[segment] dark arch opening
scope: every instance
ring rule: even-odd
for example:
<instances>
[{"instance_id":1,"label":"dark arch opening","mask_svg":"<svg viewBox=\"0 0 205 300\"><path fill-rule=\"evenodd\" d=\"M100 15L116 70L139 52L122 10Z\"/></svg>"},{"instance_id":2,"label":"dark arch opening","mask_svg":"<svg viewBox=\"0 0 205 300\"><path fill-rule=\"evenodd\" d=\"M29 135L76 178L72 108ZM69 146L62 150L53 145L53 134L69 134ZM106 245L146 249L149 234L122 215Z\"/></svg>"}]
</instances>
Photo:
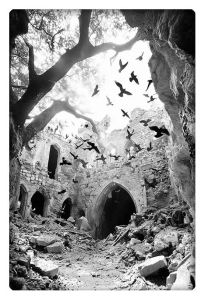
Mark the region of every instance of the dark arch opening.
<instances>
[{"instance_id":1,"label":"dark arch opening","mask_svg":"<svg viewBox=\"0 0 205 300\"><path fill-rule=\"evenodd\" d=\"M62 205L62 213L61 217L65 219L66 220L70 217L72 205L72 201L71 198L66 198L68 199L65 199Z\"/></svg>"},{"instance_id":2,"label":"dark arch opening","mask_svg":"<svg viewBox=\"0 0 205 300\"><path fill-rule=\"evenodd\" d=\"M20 214L24 215L22 214L24 214L27 198L27 196L28 194L25 187L21 184L20 187L20 192L18 201L18 205Z\"/></svg>"},{"instance_id":3,"label":"dark arch opening","mask_svg":"<svg viewBox=\"0 0 205 300\"><path fill-rule=\"evenodd\" d=\"M54 179L58 178L57 177L57 169L58 159L59 155L57 147L53 145L51 145L50 150L48 164L48 172L49 178Z\"/></svg>"},{"instance_id":4,"label":"dark arch opening","mask_svg":"<svg viewBox=\"0 0 205 300\"><path fill-rule=\"evenodd\" d=\"M99 239L103 239L104 238L115 231L115 226L120 225L128 225L131 215L136 212L136 208L132 199L128 192L122 187L119 185L114 184L103 194L100 203L101 203L96 213L98 214L98 225L95 232L95 237Z\"/></svg>"},{"instance_id":5,"label":"dark arch opening","mask_svg":"<svg viewBox=\"0 0 205 300\"><path fill-rule=\"evenodd\" d=\"M44 211L45 199L44 197L41 193L37 191L38 192L35 192L31 199L32 208L32 212L38 215L44 216L42 215L44 215Z\"/></svg>"}]
</instances>

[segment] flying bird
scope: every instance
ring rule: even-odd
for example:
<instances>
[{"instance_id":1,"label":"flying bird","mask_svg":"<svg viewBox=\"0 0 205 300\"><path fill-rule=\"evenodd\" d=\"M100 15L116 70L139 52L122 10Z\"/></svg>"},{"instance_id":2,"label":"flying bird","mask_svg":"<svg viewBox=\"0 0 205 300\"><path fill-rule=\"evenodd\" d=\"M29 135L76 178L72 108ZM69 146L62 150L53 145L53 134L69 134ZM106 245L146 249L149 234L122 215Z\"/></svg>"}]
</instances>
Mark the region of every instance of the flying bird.
<instances>
[{"instance_id":1,"label":"flying bird","mask_svg":"<svg viewBox=\"0 0 205 300\"><path fill-rule=\"evenodd\" d=\"M130 95L132 95L130 92L123 88L122 84L116 81L115 80L116 85L120 88L120 93L118 95L121 97L123 97L123 94Z\"/></svg>"},{"instance_id":2,"label":"flying bird","mask_svg":"<svg viewBox=\"0 0 205 300\"><path fill-rule=\"evenodd\" d=\"M154 98L151 94L150 99L150 100L146 102L148 103L153 101L157 98Z\"/></svg>"},{"instance_id":3,"label":"flying bird","mask_svg":"<svg viewBox=\"0 0 205 300\"><path fill-rule=\"evenodd\" d=\"M65 138L66 140L69 136L70 135L66 134Z\"/></svg>"},{"instance_id":4,"label":"flying bird","mask_svg":"<svg viewBox=\"0 0 205 300\"><path fill-rule=\"evenodd\" d=\"M137 77L134 73L134 72L133 70L130 76L131 76L129 79L130 83L131 82L134 80L136 83L137 84L139 85L139 82Z\"/></svg>"},{"instance_id":5,"label":"flying bird","mask_svg":"<svg viewBox=\"0 0 205 300\"><path fill-rule=\"evenodd\" d=\"M143 94L144 96L149 98L149 95L147 94Z\"/></svg>"},{"instance_id":6,"label":"flying bird","mask_svg":"<svg viewBox=\"0 0 205 300\"><path fill-rule=\"evenodd\" d=\"M92 97L95 96L99 91L98 86L97 84L93 92Z\"/></svg>"},{"instance_id":7,"label":"flying bird","mask_svg":"<svg viewBox=\"0 0 205 300\"><path fill-rule=\"evenodd\" d=\"M59 192L58 193L58 194L62 194L66 192L65 188L64 190L63 190Z\"/></svg>"},{"instance_id":8,"label":"flying bird","mask_svg":"<svg viewBox=\"0 0 205 300\"><path fill-rule=\"evenodd\" d=\"M155 188L158 183L156 180L156 178L154 178L152 182L149 182L145 177L145 184L149 187Z\"/></svg>"},{"instance_id":9,"label":"flying bird","mask_svg":"<svg viewBox=\"0 0 205 300\"><path fill-rule=\"evenodd\" d=\"M110 99L110 98L106 96L106 97L108 101L106 105L109 106L113 106L113 104Z\"/></svg>"},{"instance_id":10,"label":"flying bird","mask_svg":"<svg viewBox=\"0 0 205 300\"><path fill-rule=\"evenodd\" d=\"M123 114L123 117L125 117L125 116L129 118L130 120L130 118L127 112L125 112L122 108L121 110Z\"/></svg>"},{"instance_id":11,"label":"flying bird","mask_svg":"<svg viewBox=\"0 0 205 300\"><path fill-rule=\"evenodd\" d=\"M119 63L120 67L119 72L123 72L121 71L127 66L128 62L124 64L123 65L121 60L120 58Z\"/></svg>"},{"instance_id":12,"label":"flying bird","mask_svg":"<svg viewBox=\"0 0 205 300\"><path fill-rule=\"evenodd\" d=\"M89 124L85 124L85 126L83 127L88 128Z\"/></svg>"},{"instance_id":13,"label":"flying bird","mask_svg":"<svg viewBox=\"0 0 205 300\"><path fill-rule=\"evenodd\" d=\"M106 157L104 157L103 153L100 157L96 158L97 159L94 161L102 160L104 165L105 163L106 165L105 159L106 161Z\"/></svg>"},{"instance_id":14,"label":"flying bird","mask_svg":"<svg viewBox=\"0 0 205 300\"><path fill-rule=\"evenodd\" d=\"M95 144L91 142L87 142L87 143L90 147L83 148L83 150L90 150L88 151L94 150L98 153L100 153L99 149L98 148Z\"/></svg>"},{"instance_id":15,"label":"flying bird","mask_svg":"<svg viewBox=\"0 0 205 300\"><path fill-rule=\"evenodd\" d=\"M134 128L132 132L129 131L129 129L127 129L128 136L127 134L126 138L130 140L131 138L135 133L134 132Z\"/></svg>"},{"instance_id":16,"label":"flying bird","mask_svg":"<svg viewBox=\"0 0 205 300\"><path fill-rule=\"evenodd\" d=\"M72 179L73 183L78 183L78 181L74 179Z\"/></svg>"},{"instance_id":17,"label":"flying bird","mask_svg":"<svg viewBox=\"0 0 205 300\"><path fill-rule=\"evenodd\" d=\"M79 159L79 160L84 168L86 168L88 163L89 162L85 162L83 159Z\"/></svg>"},{"instance_id":18,"label":"flying bird","mask_svg":"<svg viewBox=\"0 0 205 300\"><path fill-rule=\"evenodd\" d=\"M144 127L148 126L148 124L151 120L152 119L149 119L145 120L140 120L140 124L141 123L144 125L142 126L146 126Z\"/></svg>"},{"instance_id":19,"label":"flying bird","mask_svg":"<svg viewBox=\"0 0 205 300\"><path fill-rule=\"evenodd\" d=\"M150 141L149 146L148 148L147 146L147 150L148 152L152 150L153 149L152 144Z\"/></svg>"},{"instance_id":20,"label":"flying bird","mask_svg":"<svg viewBox=\"0 0 205 300\"><path fill-rule=\"evenodd\" d=\"M133 156L129 156L128 160L131 160L135 158L135 156L131 155Z\"/></svg>"},{"instance_id":21,"label":"flying bird","mask_svg":"<svg viewBox=\"0 0 205 300\"><path fill-rule=\"evenodd\" d=\"M147 91L150 85L153 81L152 80L148 80L148 85L146 91Z\"/></svg>"},{"instance_id":22,"label":"flying bird","mask_svg":"<svg viewBox=\"0 0 205 300\"><path fill-rule=\"evenodd\" d=\"M62 157L62 163L61 161L60 165L72 165L72 163L66 160L65 157Z\"/></svg>"},{"instance_id":23,"label":"flying bird","mask_svg":"<svg viewBox=\"0 0 205 300\"><path fill-rule=\"evenodd\" d=\"M58 129L58 124L54 130L54 135Z\"/></svg>"},{"instance_id":24,"label":"flying bird","mask_svg":"<svg viewBox=\"0 0 205 300\"><path fill-rule=\"evenodd\" d=\"M149 126L150 130L155 131L156 133L155 137L158 138L162 136L164 134L168 135L169 136L170 134L168 130L166 129L164 125L163 126L159 128L160 127L154 126Z\"/></svg>"},{"instance_id":25,"label":"flying bird","mask_svg":"<svg viewBox=\"0 0 205 300\"><path fill-rule=\"evenodd\" d=\"M78 145L75 143L76 149L76 150L81 147L84 143L82 143Z\"/></svg>"},{"instance_id":26,"label":"flying bird","mask_svg":"<svg viewBox=\"0 0 205 300\"><path fill-rule=\"evenodd\" d=\"M118 155L115 155L109 154L109 156L114 158L116 160L120 160L118 159L122 156Z\"/></svg>"},{"instance_id":27,"label":"flying bird","mask_svg":"<svg viewBox=\"0 0 205 300\"><path fill-rule=\"evenodd\" d=\"M140 144L136 144L134 145L135 147L136 149L137 147L136 152L136 153L141 152L139 151L143 150L143 147L142 149Z\"/></svg>"},{"instance_id":28,"label":"flying bird","mask_svg":"<svg viewBox=\"0 0 205 300\"><path fill-rule=\"evenodd\" d=\"M74 154L70 152L70 153L73 157L74 159L78 159L78 155L74 155Z\"/></svg>"},{"instance_id":29,"label":"flying bird","mask_svg":"<svg viewBox=\"0 0 205 300\"><path fill-rule=\"evenodd\" d=\"M141 61L143 59L144 51L140 56L135 59Z\"/></svg>"}]
</instances>

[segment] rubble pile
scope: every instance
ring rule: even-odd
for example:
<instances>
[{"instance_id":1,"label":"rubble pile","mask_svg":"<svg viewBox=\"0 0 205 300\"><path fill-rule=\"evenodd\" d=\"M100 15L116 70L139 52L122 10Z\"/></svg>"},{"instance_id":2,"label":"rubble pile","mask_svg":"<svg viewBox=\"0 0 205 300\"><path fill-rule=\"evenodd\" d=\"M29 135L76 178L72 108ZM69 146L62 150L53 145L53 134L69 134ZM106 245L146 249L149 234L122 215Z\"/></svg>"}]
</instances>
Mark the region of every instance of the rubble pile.
<instances>
[{"instance_id":1,"label":"rubble pile","mask_svg":"<svg viewBox=\"0 0 205 300\"><path fill-rule=\"evenodd\" d=\"M110 233L104 240L94 240L88 231L77 229L83 227L71 217L66 221L53 215L49 217L33 216L24 221L18 213L11 214L10 219L10 285L11 289L42 290L52 290L56 289L65 290L80 288L86 285L80 278L84 278L85 282L89 281L88 287L92 286L106 289L109 282L114 282L110 289L154 290L163 289L193 289L195 285L193 252L194 238L193 220L186 205L175 203L161 209L149 207L142 214L137 213L133 214L128 225L116 226L114 233ZM111 275L112 280L108 280Z\"/></svg>"}]
</instances>

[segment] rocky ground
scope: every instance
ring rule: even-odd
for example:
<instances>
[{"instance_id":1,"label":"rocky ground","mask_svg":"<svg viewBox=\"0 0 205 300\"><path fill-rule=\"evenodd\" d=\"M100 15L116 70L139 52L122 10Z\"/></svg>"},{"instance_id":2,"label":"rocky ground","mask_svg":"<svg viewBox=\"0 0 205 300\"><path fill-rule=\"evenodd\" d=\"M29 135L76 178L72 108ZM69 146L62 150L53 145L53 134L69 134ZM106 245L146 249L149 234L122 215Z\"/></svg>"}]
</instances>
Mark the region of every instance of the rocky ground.
<instances>
[{"instance_id":1,"label":"rocky ground","mask_svg":"<svg viewBox=\"0 0 205 300\"><path fill-rule=\"evenodd\" d=\"M10 215L10 288L16 290L22 289L29 290L146 290L191 289L195 288L194 264L193 255L194 236L193 221L186 205L171 204L167 207L160 210L150 206L143 214L136 214L132 215L129 226L116 226L116 231L103 240L94 240L88 232L77 229L74 218L70 217L67 221L51 216L46 218L38 216L31 217L27 220L23 220L17 212Z\"/></svg>"}]
</instances>

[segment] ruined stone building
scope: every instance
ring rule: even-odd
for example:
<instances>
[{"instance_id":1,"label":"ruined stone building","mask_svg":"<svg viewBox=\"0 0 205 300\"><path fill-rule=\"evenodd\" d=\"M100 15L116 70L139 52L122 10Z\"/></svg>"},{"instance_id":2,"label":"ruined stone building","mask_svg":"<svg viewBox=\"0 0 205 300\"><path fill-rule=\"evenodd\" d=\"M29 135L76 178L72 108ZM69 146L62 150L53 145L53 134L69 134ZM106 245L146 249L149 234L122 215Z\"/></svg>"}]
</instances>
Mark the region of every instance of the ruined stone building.
<instances>
[{"instance_id":1,"label":"ruined stone building","mask_svg":"<svg viewBox=\"0 0 205 300\"><path fill-rule=\"evenodd\" d=\"M146 111L136 108L132 113L129 125L130 132L136 132L130 139L126 138L127 128L111 131L102 141L105 149L104 154L107 162L95 161L96 151L86 151L81 148L75 149L74 141L69 142L59 134L55 134L48 128L36 136L29 144L30 150L24 149L21 156L21 162L22 166L20 184L20 210L24 216L28 216L34 207L37 213L43 216L48 216L51 212L58 213L64 200L68 197L72 198L71 216L78 218L82 210L92 226L94 233L97 237L104 237L114 230L115 225L128 223L133 212L140 212L149 205L160 207L166 206L175 195L173 187L170 179L168 161L168 137L164 136L159 139L153 137L153 133L148 126L144 126L139 120L151 118L150 124L161 125L169 122L165 110ZM79 134L84 140L93 131L89 129L79 129ZM73 165L59 165L63 157L69 160ZM138 152L135 148L136 143L141 145L142 150ZM83 167L80 159L87 161L87 165ZM79 156L74 160L70 152ZM129 160L128 150L133 158ZM121 156L116 160L114 156ZM149 151L150 141L152 146ZM152 185L156 180L156 184Z\"/></svg>"}]
</instances>

